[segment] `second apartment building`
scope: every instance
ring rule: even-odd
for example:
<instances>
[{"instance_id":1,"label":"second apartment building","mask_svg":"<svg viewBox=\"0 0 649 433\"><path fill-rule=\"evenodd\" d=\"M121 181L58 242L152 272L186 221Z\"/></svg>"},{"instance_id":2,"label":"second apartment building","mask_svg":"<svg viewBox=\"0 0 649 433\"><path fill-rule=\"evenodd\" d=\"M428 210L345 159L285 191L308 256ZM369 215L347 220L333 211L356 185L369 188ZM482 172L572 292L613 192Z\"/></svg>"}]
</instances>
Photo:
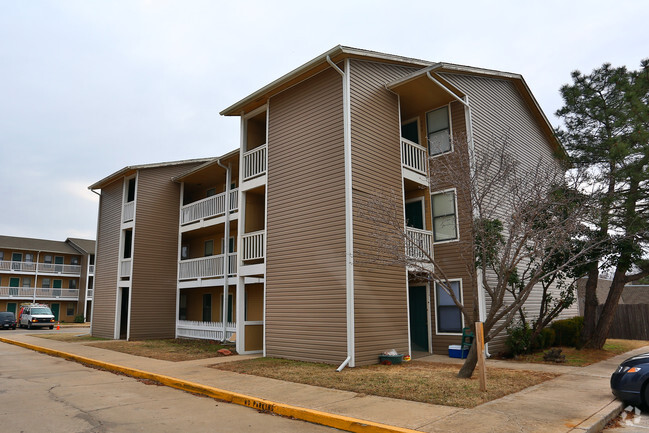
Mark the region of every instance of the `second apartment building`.
<instances>
[{"instance_id":1,"label":"second apartment building","mask_svg":"<svg viewBox=\"0 0 649 433\"><path fill-rule=\"evenodd\" d=\"M489 152L493 137L508 132L512 153L530 169L540 160L551 161L563 152L549 124L520 75L463 66L431 62L337 46L224 110L221 115L240 116L242 133L239 149L217 158L127 167L90 187L101 190L98 239L97 284L93 335L115 338L188 337L235 341L239 352L355 366L377 362L378 353L393 348L402 353L445 353L449 344L458 344L464 323L458 309L442 289L418 279L403 266L374 264L353 259L355 253L372 252L372 230L358 213L377 190L399 192L404 226L439 261L447 263L454 292L467 305L479 298L481 315L489 309L478 282L468 275L459 260L458 240L469 236L473 213L457 199L464 193L451 185L442 191L429 191L427 175L435 175L436 160L454 157L458 145L472 146L476 155ZM527 305L534 309L540 301L539 294L531 295Z\"/></svg>"}]
</instances>

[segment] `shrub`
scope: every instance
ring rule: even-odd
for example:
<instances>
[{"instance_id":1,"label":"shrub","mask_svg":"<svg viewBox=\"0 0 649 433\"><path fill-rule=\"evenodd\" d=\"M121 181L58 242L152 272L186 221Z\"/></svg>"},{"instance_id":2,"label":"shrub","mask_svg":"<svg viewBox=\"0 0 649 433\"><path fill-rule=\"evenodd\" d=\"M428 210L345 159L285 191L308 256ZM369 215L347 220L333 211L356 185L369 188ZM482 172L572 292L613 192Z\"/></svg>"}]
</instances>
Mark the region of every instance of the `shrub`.
<instances>
[{"instance_id":1,"label":"shrub","mask_svg":"<svg viewBox=\"0 0 649 433\"><path fill-rule=\"evenodd\" d=\"M532 349L536 351L537 350L542 350L546 349L550 347L554 344L556 337L556 333L554 329L550 328L545 328L541 330L541 331L532 342Z\"/></svg>"},{"instance_id":2,"label":"shrub","mask_svg":"<svg viewBox=\"0 0 649 433\"><path fill-rule=\"evenodd\" d=\"M556 335L554 346L578 347L582 328L583 328L583 317L577 316L570 319L559 320L552 323L551 328L555 331Z\"/></svg>"},{"instance_id":3,"label":"shrub","mask_svg":"<svg viewBox=\"0 0 649 433\"><path fill-rule=\"evenodd\" d=\"M507 328L507 332L508 336L505 342L508 351L512 356L516 356L530 352L532 347L531 342L531 338L532 332L527 323L524 324L520 321Z\"/></svg>"},{"instance_id":4,"label":"shrub","mask_svg":"<svg viewBox=\"0 0 649 433\"><path fill-rule=\"evenodd\" d=\"M85 323L85 319L83 315L76 315L74 318L74 322L77 323Z\"/></svg>"}]
</instances>

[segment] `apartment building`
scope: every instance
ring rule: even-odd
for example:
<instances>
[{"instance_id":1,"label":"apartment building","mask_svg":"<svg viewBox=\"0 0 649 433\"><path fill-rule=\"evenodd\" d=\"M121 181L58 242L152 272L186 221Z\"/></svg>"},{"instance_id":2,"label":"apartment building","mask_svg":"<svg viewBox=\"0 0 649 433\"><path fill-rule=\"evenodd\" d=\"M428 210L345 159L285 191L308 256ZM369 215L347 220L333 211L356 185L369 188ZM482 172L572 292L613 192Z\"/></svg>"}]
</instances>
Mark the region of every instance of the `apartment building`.
<instances>
[{"instance_id":1,"label":"apartment building","mask_svg":"<svg viewBox=\"0 0 649 433\"><path fill-rule=\"evenodd\" d=\"M366 201L379 190L401 191L403 218L409 232L452 272L453 289L468 307L481 288L460 264L458 239L469 236L473 210L462 207L457 187L430 192L426 175L435 173L437 159L452 157L458 142L452 137L465 137L475 153L488 152L491 138L508 130L511 150L530 167L542 159L552 161L563 149L521 75L470 67L432 62L337 46L223 110L222 115L240 117L242 134L239 149L217 158L127 168L90 187L101 190L94 335L133 338L179 336L236 341L236 351L351 366L375 363L381 351L446 353L448 345L459 343L463 322L459 311L441 289L419 281L404 266L375 264L354 260L354 253L373 250L372 229L358 214ZM152 176L145 189L139 178L153 170L165 170L165 176ZM129 195L135 203L135 216L124 222ZM541 298L533 294L527 304L534 308ZM126 259L130 265L124 277L120 268ZM481 295L481 314L489 307ZM130 301L125 299L123 288L131 289Z\"/></svg>"},{"instance_id":2,"label":"apartment building","mask_svg":"<svg viewBox=\"0 0 649 433\"><path fill-rule=\"evenodd\" d=\"M49 305L56 319L63 322L71 322L79 315L83 315L86 321L90 321L90 314L93 298L95 241L70 237L63 242L50 240L5 236L0 236L0 311L9 311L17 313L21 304L33 302L43 303Z\"/></svg>"}]
</instances>

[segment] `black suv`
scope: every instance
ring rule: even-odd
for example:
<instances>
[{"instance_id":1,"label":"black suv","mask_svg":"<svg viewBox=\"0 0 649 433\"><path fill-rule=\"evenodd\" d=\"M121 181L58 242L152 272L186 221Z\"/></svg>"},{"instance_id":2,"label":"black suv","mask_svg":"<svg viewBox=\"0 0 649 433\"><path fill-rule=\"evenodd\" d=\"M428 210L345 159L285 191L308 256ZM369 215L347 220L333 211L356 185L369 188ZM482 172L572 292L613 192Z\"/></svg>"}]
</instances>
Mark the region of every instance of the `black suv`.
<instances>
[{"instance_id":1,"label":"black suv","mask_svg":"<svg viewBox=\"0 0 649 433\"><path fill-rule=\"evenodd\" d=\"M0 329L12 329L16 330L17 324L14 313L12 312L0 312Z\"/></svg>"}]
</instances>

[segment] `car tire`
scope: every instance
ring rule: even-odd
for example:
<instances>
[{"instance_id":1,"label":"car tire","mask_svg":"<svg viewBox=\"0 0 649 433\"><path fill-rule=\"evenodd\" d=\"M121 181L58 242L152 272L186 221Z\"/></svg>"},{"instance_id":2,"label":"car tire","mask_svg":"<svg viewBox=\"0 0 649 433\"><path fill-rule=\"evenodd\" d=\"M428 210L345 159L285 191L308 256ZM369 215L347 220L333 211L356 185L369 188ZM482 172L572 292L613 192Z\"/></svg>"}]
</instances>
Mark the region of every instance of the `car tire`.
<instances>
[{"instance_id":1,"label":"car tire","mask_svg":"<svg viewBox=\"0 0 649 433\"><path fill-rule=\"evenodd\" d=\"M55 327L52 326L50 326L49 329L51 330Z\"/></svg>"},{"instance_id":2,"label":"car tire","mask_svg":"<svg viewBox=\"0 0 649 433\"><path fill-rule=\"evenodd\" d=\"M32 328L31 322L28 322L27 325L27 329L31 330Z\"/></svg>"}]
</instances>

